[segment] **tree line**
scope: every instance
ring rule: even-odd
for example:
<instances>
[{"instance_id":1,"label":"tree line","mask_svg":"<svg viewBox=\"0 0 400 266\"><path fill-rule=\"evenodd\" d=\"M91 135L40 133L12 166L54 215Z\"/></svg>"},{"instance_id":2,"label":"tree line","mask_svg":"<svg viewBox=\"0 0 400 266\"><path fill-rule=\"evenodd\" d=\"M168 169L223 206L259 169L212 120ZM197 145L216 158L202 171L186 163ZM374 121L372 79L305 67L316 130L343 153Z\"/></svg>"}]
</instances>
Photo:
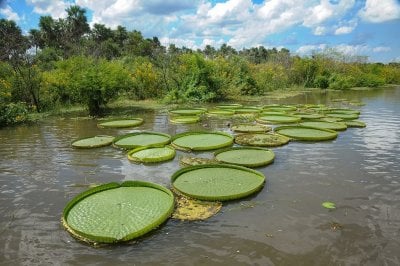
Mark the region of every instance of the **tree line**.
<instances>
[{"instance_id":1,"label":"tree line","mask_svg":"<svg viewBox=\"0 0 400 266\"><path fill-rule=\"evenodd\" d=\"M322 89L347 89L352 87L365 86L373 87L388 84L400 84L400 65L396 63L384 64L367 62L367 58L359 56L348 57L332 49L306 57L292 55L288 49L268 49L262 46L237 50L226 44L222 44L218 49L208 45L203 49L195 50L171 44L167 47L162 45L157 37L145 38L139 30L128 31L123 25L112 29L102 24L95 24L90 28L87 19L85 9L78 6L72 6L66 9L67 17L58 19L47 16L40 17L38 29L32 29L25 36L15 21L0 19L0 126L23 121L27 113L47 111L64 106L85 105L91 115L99 115L106 104L119 97L142 100L150 98L179 103L220 101L234 98L238 95L261 95L268 91L296 87L318 87Z\"/></svg>"}]
</instances>

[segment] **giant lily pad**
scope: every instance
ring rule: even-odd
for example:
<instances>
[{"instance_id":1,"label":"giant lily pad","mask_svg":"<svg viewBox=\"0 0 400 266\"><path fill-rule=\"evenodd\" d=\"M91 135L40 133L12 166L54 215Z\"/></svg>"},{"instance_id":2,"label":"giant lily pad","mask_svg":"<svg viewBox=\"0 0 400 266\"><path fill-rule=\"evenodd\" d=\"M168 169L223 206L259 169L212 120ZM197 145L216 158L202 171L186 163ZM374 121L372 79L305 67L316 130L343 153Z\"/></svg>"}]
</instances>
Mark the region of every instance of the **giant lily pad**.
<instances>
[{"instance_id":1,"label":"giant lily pad","mask_svg":"<svg viewBox=\"0 0 400 266\"><path fill-rule=\"evenodd\" d=\"M251 147L233 147L235 148L230 148L218 151L214 153L216 160L225 163L240 165L248 167L257 167L267 165L273 162L275 155L273 151L268 149L259 148Z\"/></svg>"},{"instance_id":2,"label":"giant lily pad","mask_svg":"<svg viewBox=\"0 0 400 266\"><path fill-rule=\"evenodd\" d=\"M348 114L358 114L359 116L360 112L361 111L352 109L344 108L332 108L328 110L329 113L333 113Z\"/></svg>"},{"instance_id":3,"label":"giant lily pad","mask_svg":"<svg viewBox=\"0 0 400 266\"><path fill-rule=\"evenodd\" d=\"M157 227L161 224L172 214L174 207L174 197L171 191L159 185L147 182L139 181L128 181L121 184L115 183L110 183L93 188L78 195L67 204L63 212L62 221L65 228L74 236L81 240L91 243L113 243L127 241L141 236Z\"/></svg>"},{"instance_id":4,"label":"giant lily pad","mask_svg":"<svg viewBox=\"0 0 400 266\"><path fill-rule=\"evenodd\" d=\"M280 134L297 140L314 141L318 141L335 139L336 138L338 134L336 131L327 129L317 128L302 126L283 126L275 128L275 132Z\"/></svg>"},{"instance_id":5,"label":"giant lily pad","mask_svg":"<svg viewBox=\"0 0 400 266\"><path fill-rule=\"evenodd\" d=\"M76 148L94 148L106 146L110 145L113 142L114 138L113 136L99 135L101 136L96 136L92 137L84 138L79 139L72 142L71 145Z\"/></svg>"},{"instance_id":6,"label":"giant lily pad","mask_svg":"<svg viewBox=\"0 0 400 266\"><path fill-rule=\"evenodd\" d=\"M298 108L294 106L283 105L279 105L281 106L264 106L264 110L273 111L294 111Z\"/></svg>"},{"instance_id":7,"label":"giant lily pad","mask_svg":"<svg viewBox=\"0 0 400 266\"><path fill-rule=\"evenodd\" d=\"M280 115L274 114L276 115L263 115L257 118L256 121L260 123L268 123L272 124L287 123L293 123L297 122L301 120L301 117L290 115Z\"/></svg>"},{"instance_id":8,"label":"giant lily pad","mask_svg":"<svg viewBox=\"0 0 400 266\"><path fill-rule=\"evenodd\" d=\"M266 125L254 124L238 124L240 125L235 125L230 128L235 132L244 133L261 133L266 132L271 130L271 127L265 126Z\"/></svg>"},{"instance_id":9,"label":"giant lily pad","mask_svg":"<svg viewBox=\"0 0 400 266\"><path fill-rule=\"evenodd\" d=\"M265 181L265 176L260 172L244 167L225 164L212 164L208 165L201 165L184 168L178 171L171 177L172 185L175 189L185 195L193 198L202 200L221 201L237 199L245 197L250 195L261 189Z\"/></svg>"},{"instance_id":10,"label":"giant lily pad","mask_svg":"<svg viewBox=\"0 0 400 266\"><path fill-rule=\"evenodd\" d=\"M323 117L323 115L321 114L315 113L301 112L297 112L295 113L294 114L294 115L299 117L303 119L319 119Z\"/></svg>"},{"instance_id":11,"label":"giant lily pad","mask_svg":"<svg viewBox=\"0 0 400 266\"><path fill-rule=\"evenodd\" d=\"M185 109L178 109L170 110L169 113L175 115L186 115L191 116L198 115L202 114L206 112L206 110L202 108L189 108Z\"/></svg>"},{"instance_id":12,"label":"giant lily pad","mask_svg":"<svg viewBox=\"0 0 400 266\"><path fill-rule=\"evenodd\" d=\"M354 113L327 113L326 115L327 117L338 118L345 120L353 120L358 118L359 116L358 114Z\"/></svg>"},{"instance_id":13,"label":"giant lily pad","mask_svg":"<svg viewBox=\"0 0 400 266\"><path fill-rule=\"evenodd\" d=\"M134 127L142 124L144 120L141 118L131 118L133 119L128 119L112 120L99 123L98 122L98 127L103 128L119 128Z\"/></svg>"},{"instance_id":14,"label":"giant lily pad","mask_svg":"<svg viewBox=\"0 0 400 266\"><path fill-rule=\"evenodd\" d=\"M244 134L236 135L235 139L235 143L246 146L248 145L252 146L269 147L274 147L283 145L287 144L290 140L289 138L281 135L270 133L248 133Z\"/></svg>"},{"instance_id":15,"label":"giant lily pad","mask_svg":"<svg viewBox=\"0 0 400 266\"><path fill-rule=\"evenodd\" d=\"M187 115L189 116L180 116L172 117L170 118L170 122L177 124L188 124L195 123L201 120L199 116L195 116L189 115L191 116Z\"/></svg>"},{"instance_id":16,"label":"giant lily pad","mask_svg":"<svg viewBox=\"0 0 400 266\"><path fill-rule=\"evenodd\" d=\"M229 146L233 143L233 138L231 135L221 132L188 132L179 134L173 137L172 144L175 148L182 150L195 150L199 151L206 150L211 150Z\"/></svg>"},{"instance_id":17,"label":"giant lily pad","mask_svg":"<svg viewBox=\"0 0 400 266\"><path fill-rule=\"evenodd\" d=\"M128 159L134 162L153 163L165 161L170 160L174 158L176 153L174 148L173 148L169 146L165 146L163 147L141 147L134 149L129 152L128 153Z\"/></svg>"},{"instance_id":18,"label":"giant lily pad","mask_svg":"<svg viewBox=\"0 0 400 266\"><path fill-rule=\"evenodd\" d=\"M362 121L356 120L350 120L343 122L349 127L357 127L361 128L366 127L366 123Z\"/></svg>"},{"instance_id":19,"label":"giant lily pad","mask_svg":"<svg viewBox=\"0 0 400 266\"><path fill-rule=\"evenodd\" d=\"M310 127L321 128L334 130L339 131L347 129L347 125L345 123L339 122L335 122L317 121L306 121L308 122L304 122L300 123L300 125Z\"/></svg>"},{"instance_id":20,"label":"giant lily pad","mask_svg":"<svg viewBox=\"0 0 400 266\"><path fill-rule=\"evenodd\" d=\"M126 149L130 149L138 147L149 146L161 146L167 144L171 141L171 136L167 134L156 132L134 132L136 133L132 133L117 137L114 139L113 144L118 147Z\"/></svg>"}]
</instances>

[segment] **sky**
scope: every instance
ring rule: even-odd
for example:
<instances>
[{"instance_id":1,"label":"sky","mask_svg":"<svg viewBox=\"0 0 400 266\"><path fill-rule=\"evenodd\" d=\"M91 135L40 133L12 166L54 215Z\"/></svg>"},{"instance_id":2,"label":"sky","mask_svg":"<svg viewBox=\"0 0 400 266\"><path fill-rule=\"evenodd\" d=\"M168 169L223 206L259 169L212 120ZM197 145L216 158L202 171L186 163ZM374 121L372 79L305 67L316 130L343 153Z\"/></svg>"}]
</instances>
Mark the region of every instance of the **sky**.
<instances>
[{"instance_id":1,"label":"sky","mask_svg":"<svg viewBox=\"0 0 400 266\"><path fill-rule=\"evenodd\" d=\"M217 48L225 43L237 49L256 47L262 45L267 48L288 48L291 53L306 56L312 53L332 48L349 56L357 55L368 56L370 62L400 62L400 0L311 0L307 1L289 0L0 0L0 17L16 21L25 34L32 28L37 28L40 16L50 15L54 18L62 18L66 16L65 9L71 5L78 5L86 9L89 24L99 23L115 29L119 24L130 30L138 30L147 38L157 36L163 45L173 44L194 49L203 49L207 44Z\"/></svg>"}]
</instances>

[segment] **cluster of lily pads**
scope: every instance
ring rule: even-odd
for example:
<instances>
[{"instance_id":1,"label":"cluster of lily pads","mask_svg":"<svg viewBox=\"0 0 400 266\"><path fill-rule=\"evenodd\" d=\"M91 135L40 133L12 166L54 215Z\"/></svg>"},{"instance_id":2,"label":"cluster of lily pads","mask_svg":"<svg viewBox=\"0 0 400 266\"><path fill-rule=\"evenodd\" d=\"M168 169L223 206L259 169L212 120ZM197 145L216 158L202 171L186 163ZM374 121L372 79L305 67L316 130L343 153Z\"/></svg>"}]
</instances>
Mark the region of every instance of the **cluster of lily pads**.
<instances>
[{"instance_id":1,"label":"cluster of lily pads","mask_svg":"<svg viewBox=\"0 0 400 266\"><path fill-rule=\"evenodd\" d=\"M236 117L247 117L247 123L234 123L230 128L232 134L221 132L186 132L172 136L159 132L139 131L115 137L111 136L97 136L75 140L71 145L76 148L92 148L110 145L126 150L128 159L136 163L155 163L174 159L177 149L186 152L216 150L212 159L186 156L181 158L181 165L185 167L171 175L171 189L153 183L142 181L129 181L122 183L110 183L97 186L86 191L73 198L64 209L62 219L63 226L75 237L88 243L113 243L132 240L145 234L162 224L170 217L184 220L205 219L219 211L221 207L221 201L234 200L246 197L262 189L266 177L260 172L250 168L265 166L273 162L276 154L268 148L287 144L290 140L313 141L331 140L338 136L338 132L350 127L365 127L365 123L358 121L359 111L347 108L330 108L323 105L267 105L259 107L246 107L239 104L218 105L214 109L199 108L177 109L169 111L170 123L196 123L208 116L215 116L234 121ZM134 118L99 122L98 128L121 128L140 126L144 121L140 118ZM235 143L241 146L230 147ZM281 126L276 124L290 124Z\"/></svg>"}]
</instances>

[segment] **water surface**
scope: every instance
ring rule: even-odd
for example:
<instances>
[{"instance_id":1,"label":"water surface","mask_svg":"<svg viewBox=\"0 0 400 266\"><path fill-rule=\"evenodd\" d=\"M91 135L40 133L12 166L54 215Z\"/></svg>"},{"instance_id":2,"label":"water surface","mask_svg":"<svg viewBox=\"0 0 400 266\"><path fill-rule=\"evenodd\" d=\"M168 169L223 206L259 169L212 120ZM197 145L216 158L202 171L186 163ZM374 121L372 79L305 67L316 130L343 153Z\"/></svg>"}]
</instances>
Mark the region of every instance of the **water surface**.
<instances>
[{"instance_id":1,"label":"water surface","mask_svg":"<svg viewBox=\"0 0 400 266\"><path fill-rule=\"evenodd\" d=\"M383 90L317 93L308 93L289 99L264 103L312 103L335 104L331 99L344 98L353 101L363 101L366 105L358 108L362 112L360 119L368 123L366 128L352 128L340 133L336 140L316 143L292 142L285 146L273 149L276 155L275 163L258 169L266 175L267 183L263 190L250 198L225 204L220 213L206 221L184 222L170 219L161 227L136 243L96 248L81 243L70 236L61 226L60 219L62 211L67 202L79 193L87 189L84 185L127 180L146 180L170 187L170 175L180 168L178 161L183 152L179 152L173 161L156 165L139 165L130 163L123 151L110 147L88 150L74 149L69 145L73 139L100 134L120 135L133 130L101 129L96 127L97 121L83 118L64 118L50 119L35 125L25 125L0 129L0 265L7 265L183 265L400 265L400 259L400 93L400 88ZM173 134L191 130L220 130L231 133L228 127L230 120L207 119L196 125L170 125L165 111L134 111L131 115L143 117L145 121L137 130L150 130ZM325 201L334 201L338 208L331 212L320 205ZM211 153L203 152L196 155L211 158Z\"/></svg>"}]
</instances>

